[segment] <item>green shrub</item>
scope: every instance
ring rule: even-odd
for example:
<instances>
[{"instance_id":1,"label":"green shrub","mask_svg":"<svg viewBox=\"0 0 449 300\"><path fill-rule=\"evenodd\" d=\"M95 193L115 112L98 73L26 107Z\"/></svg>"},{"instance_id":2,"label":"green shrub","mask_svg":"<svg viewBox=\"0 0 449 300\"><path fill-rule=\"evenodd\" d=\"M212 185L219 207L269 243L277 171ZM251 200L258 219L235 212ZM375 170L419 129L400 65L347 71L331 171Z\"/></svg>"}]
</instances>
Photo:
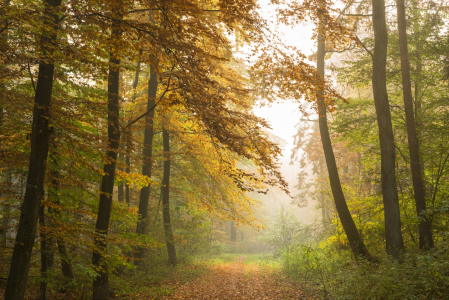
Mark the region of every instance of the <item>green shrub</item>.
<instances>
[{"instance_id":1,"label":"green shrub","mask_svg":"<svg viewBox=\"0 0 449 300\"><path fill-rule=\"evenodd\" d=\"M311 292L318 293L326 299L449 299L449 257L447 251L431 251L424 253L405 253L400 263L386 256L380 257L378 263L366 262L362 261L356 264L349 251L323 249L318 247L301 245L292 245L289 249L285 249L282 254L284 270L294 279L305 285Z\"/></svg>"}]
</instances>

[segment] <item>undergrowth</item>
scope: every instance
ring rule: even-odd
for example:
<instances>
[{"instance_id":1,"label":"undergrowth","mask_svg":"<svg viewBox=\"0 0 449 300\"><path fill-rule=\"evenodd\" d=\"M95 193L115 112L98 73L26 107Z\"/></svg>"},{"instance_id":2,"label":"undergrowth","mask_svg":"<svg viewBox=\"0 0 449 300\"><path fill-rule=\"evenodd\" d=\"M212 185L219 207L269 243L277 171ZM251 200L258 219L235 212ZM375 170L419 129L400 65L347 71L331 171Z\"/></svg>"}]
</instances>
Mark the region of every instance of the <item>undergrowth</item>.
<instances>
[{"instance_id":1,"label":"undergrowth","mask_svg":"<svg viewBox=\"0 0 449 300\"><path fill-rule=\"evenodd\" d=\"M400 263L386 256L378 257L378 262L374 263L366 261L362 261L357 264L349 251L323 249L317 246L292 245L282 253L284 271L294 280L304 285L311 293L318 294L324 299L449 299L449 261L448 250L434 250L427 252L413 252L405 253Z\"/></svg>"}]
</instances>

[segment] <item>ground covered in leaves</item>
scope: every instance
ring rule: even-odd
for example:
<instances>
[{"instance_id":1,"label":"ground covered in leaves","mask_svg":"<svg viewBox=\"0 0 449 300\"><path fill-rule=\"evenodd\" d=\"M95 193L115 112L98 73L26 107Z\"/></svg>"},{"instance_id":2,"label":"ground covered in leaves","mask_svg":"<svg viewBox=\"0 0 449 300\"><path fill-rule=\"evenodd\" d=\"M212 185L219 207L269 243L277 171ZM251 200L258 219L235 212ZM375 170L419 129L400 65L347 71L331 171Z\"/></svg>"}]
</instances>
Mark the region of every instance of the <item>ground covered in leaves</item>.
<instances>
[{"instance_id":1,"label":"ground covered in leaves","mask_svg":"<svg viewBox=\"0 0 449 300\"><path fill-rule=\"evenodd\" d=\"M313 299L292 284L281 272L271 267L261 265L254 263L244 263L245 257L243 256L233 262L216 264L212 265L209 273L203 276L178 287L174 293L161 299L172 299L273 299Z\"/></svg>"},{"instance_id":2,"label":"ground covered in leaves","mask_svg":"<svg viewBox=\"0 0 449 300\"><path fill-rule=\"evenodd\" d=\"M213 258L200 259L191 263L181 264L174 268L154 268L149 272L128 272L119 277L112 278L111 286L115 287L114 292L117 300L182 299L215 299L219 300L234 299L268 299L272 300L283 299L313 299L301 290L297 285L292 283L284 274L279 265L267 259L264 255L253 254L247 255L223 254ZM49 286L48 295L48 300L68 300L91 299L91 282L88 277L85 282L79 282L64 290L52 285ZM27 291L26 300L39 299L39 284L31 278ZM4 290L0 289L0 300L4 294Z\"/></svg>"}]
</instances>

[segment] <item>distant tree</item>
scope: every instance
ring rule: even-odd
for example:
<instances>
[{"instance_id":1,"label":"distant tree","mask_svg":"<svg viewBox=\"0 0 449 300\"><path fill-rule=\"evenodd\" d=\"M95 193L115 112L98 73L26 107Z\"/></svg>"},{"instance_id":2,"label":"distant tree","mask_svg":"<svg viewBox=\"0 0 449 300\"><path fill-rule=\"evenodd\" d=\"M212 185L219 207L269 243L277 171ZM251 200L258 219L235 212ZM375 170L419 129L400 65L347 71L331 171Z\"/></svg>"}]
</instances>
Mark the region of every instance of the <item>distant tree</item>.
<instances>
[{"instance_id":1,"label":"distant tree","mask_svg":"<svg viewBox=\"0 0 449 300\"><path fill-rule=\"evenodd\" d=\"M172 228L170 213L170 177L171 165L170 142L170 134L164 125L162 129L164 154L163 173L162 186L161 190L162 196L162 200L163 222L165 234L165 239L168 255L168 263L173 267L177 265L177 259L174 238Z\"/></svg>"}]
</instances>

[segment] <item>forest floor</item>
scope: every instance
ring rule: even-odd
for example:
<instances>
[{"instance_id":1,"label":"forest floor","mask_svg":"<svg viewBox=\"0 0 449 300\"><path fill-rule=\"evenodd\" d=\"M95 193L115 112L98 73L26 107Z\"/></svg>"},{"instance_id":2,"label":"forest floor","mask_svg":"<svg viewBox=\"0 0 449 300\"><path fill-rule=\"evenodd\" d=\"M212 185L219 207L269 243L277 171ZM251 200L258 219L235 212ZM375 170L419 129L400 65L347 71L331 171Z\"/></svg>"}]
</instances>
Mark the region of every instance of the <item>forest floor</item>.
<instances>
[{"instance_id":1,"label":"forest floor","mask_svg":"<svg viewBox=\"0 0 449 300\"><path fill-rule=\"evenodd\" d=\"M210 266L210 272L192 281L180 286L169 296L162 297L163 300L174 299L257 299L312 299L286 278L282 271L267 264L260 264L246 260L248 256L240 256L235 261L215 263Z\"/></svg>"},{"instance_id":2,"label":"forest floor","mask_svg":"<svg viewBox=\"0 0 449 300\"><path fill-rule=\"evenodd\" d=\"M112 279L111 285L114 289L117 300L182 299L215 299L219 300L236 299L250 299L257 300L268 299L272 300L291 299L317 299L306 294L297 284L290 281L282 271L280 264L262 254L222 254L217 256L198 259L191 263L181 264L174 268L161 268L150 273L134 272ZM55 285L49 285L48 300L68 300L91 299L91 283L88 279L84 284L80 282L68 290L63 292ZM37 277L31 277L30 286L27 290L25 300L39 299L39 284L32 279ZM0 300L5 292L0 285Z\"/></svg>"}]
</instances>

